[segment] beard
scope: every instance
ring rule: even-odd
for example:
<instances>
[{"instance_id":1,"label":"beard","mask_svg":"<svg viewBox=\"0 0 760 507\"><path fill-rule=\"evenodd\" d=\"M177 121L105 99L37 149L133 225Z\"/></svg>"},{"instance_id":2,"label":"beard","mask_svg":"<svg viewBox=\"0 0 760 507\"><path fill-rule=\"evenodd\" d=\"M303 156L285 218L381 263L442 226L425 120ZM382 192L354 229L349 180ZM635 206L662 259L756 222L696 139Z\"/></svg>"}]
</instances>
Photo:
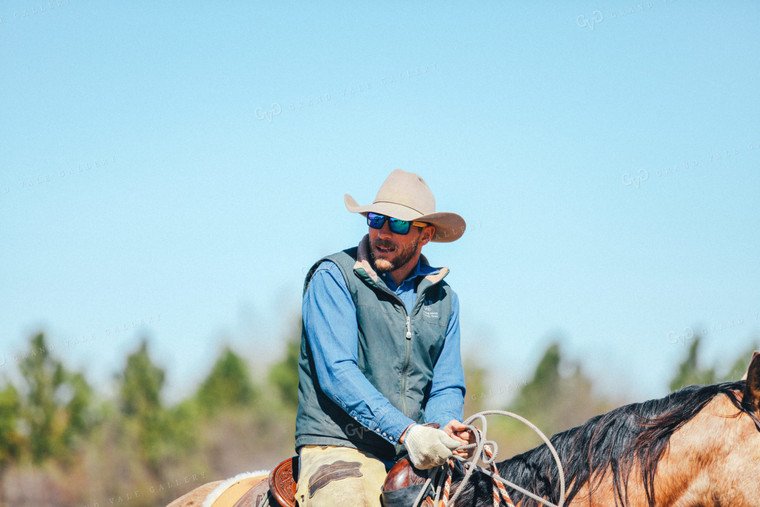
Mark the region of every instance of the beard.
<instances>
[{"instance_id":1,"label":"beard","mask_svg":"<svg viewBox=\"0 0 760 507\"><path fill-rule=\"evenodd\" d=\"M377 273L390 272L395 270L409 262L416 254L419 244L419 238L399 250L399 246L390 241L377 238L371 245L371 256ZM387 252L382 252L378 251L378 247L390 250Z\"/></svg>"}]
</instances>

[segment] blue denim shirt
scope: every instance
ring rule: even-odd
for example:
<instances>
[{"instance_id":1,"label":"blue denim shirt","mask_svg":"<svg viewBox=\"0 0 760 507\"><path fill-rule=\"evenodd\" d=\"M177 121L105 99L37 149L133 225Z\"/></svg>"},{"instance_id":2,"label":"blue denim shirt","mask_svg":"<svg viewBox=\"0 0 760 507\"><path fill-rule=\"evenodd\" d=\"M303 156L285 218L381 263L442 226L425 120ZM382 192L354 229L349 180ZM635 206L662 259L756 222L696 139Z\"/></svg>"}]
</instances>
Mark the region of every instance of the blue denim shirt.
<instances>
[{"instance_id":1,"label":"blue denim shirt","mask_svg":"<svg viewBox=\"0 0 760 507\"><path fill-rule=\"evenodd\" d=\"M358 348L358 330L355 306L340 270L333 262L322 262L315 272L304 295L302 311L303 320L308 336L317 338L309 341L320 388L332 399L338 394L350 416L371 429L379 428L379 433L390 443L397 444L402 433L413 421L397 409L370 383L357 366ZM453 292L452 315L449 321L444 345L434 369L431 389L425 409L425 421L438 423L443 426L453 419L462 420L465 387L460 350L459 305L457 296ZM417 299L415 278L439 272L437 268L419 262L412 274L397 287L389 272L381 274L386 285L397 294L410 314Z\"/></svg>"}]
</instances>

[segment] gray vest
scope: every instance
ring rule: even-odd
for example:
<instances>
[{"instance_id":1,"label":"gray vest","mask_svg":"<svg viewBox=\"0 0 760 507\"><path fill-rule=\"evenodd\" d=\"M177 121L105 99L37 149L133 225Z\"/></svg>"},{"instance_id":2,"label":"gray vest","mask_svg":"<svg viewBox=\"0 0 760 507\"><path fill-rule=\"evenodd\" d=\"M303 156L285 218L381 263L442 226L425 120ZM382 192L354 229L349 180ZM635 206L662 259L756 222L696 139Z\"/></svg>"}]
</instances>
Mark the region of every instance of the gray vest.
<instances>
[{"instance_id":1,"label":"gray vest","mask_svg":"<svg viewBox=\"0 0 760 507\"><path fill-rule=\"evenodd\" d=\"M412 313L408 315L403 303L376 274L368 258L366 237L359 248L348 249L322 259L312 267L306 278L304 292L317 266L324 261L334 262L341 270L357 310L358 336L358 367L366 377L396 408L415 421L424 423L424 409L430 393L434 366L442 349L452 309L451 288L442 280L449 270L442 267L440 274L427 276L418 281L416 302ZM330 445L351 447L366 451L386 460L395 460L401 448L392 444L352 419L345 411L323 393L319 386L309 344L309 337L302 331L299 365L299 403L296 421L296 448L306 445Z\"/></svg>"}]
</instances>

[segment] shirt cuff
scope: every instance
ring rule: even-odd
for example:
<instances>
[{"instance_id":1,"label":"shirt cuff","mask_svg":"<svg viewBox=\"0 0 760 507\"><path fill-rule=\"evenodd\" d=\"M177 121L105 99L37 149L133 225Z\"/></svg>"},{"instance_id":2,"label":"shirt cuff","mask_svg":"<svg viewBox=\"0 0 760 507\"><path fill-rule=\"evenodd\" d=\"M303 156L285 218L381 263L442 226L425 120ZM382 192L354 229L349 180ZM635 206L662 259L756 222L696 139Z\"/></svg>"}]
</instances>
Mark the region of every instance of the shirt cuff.
<instances>
[{"instance_id":1,"label":"shirt cuff","mask_svg":"<svg viewBox=\"0 0 760 507\"><path fill-rule=\"evenodd\" d=\"M350 411L349 414L353 419L382 438L394 445L399 444L399 439L408 426L416 422L391 406L388 410L378 413L374 418L370 419L361 416L358 411Z\"/></svg>"}]
</instances>

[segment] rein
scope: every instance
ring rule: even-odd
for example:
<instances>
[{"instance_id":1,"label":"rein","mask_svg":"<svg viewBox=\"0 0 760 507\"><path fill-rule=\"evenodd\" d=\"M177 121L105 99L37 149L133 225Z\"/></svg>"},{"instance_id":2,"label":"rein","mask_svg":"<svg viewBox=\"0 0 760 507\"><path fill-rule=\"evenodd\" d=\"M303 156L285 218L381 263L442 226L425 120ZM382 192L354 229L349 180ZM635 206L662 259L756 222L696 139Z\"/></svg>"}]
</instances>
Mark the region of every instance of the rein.
<instances>
[{"instance_id":1,"label":"rein","mask_svg":"<svg viewBox=\"0 0 760 507\"><path fill-rule=\"evenodd\" d=\"M509 487L538 502L550 507L563 507L565 500L565 485L564 470L556 450L546 436L532 423L519 415L505 411L490 410L474 414L464 421L464 425L474 434L476 442L461 447L458 449L476 449L472 456L468 459L453 455L446 464L435 468L412 505L421 506L428 486L432 484L435 495L434 506L452 506L476 469L491 478L493 482L493 507L498 507L503 499L508 507L515 507L507 492L505 486ZM554 504L501 477L498 472L495 462L498 450L497 442L485 439L487 428L486 415L501 415L518 420L534 431L548 447L558 467L560 486L560 498L558 504ZM455 459L461 462L466 471L457 491L450 497L451 477ZM472 423L478 419L482 426L482 430ZM481 466L478 462L483 462L488 468Z\"/></svg>"}]
</instances>

